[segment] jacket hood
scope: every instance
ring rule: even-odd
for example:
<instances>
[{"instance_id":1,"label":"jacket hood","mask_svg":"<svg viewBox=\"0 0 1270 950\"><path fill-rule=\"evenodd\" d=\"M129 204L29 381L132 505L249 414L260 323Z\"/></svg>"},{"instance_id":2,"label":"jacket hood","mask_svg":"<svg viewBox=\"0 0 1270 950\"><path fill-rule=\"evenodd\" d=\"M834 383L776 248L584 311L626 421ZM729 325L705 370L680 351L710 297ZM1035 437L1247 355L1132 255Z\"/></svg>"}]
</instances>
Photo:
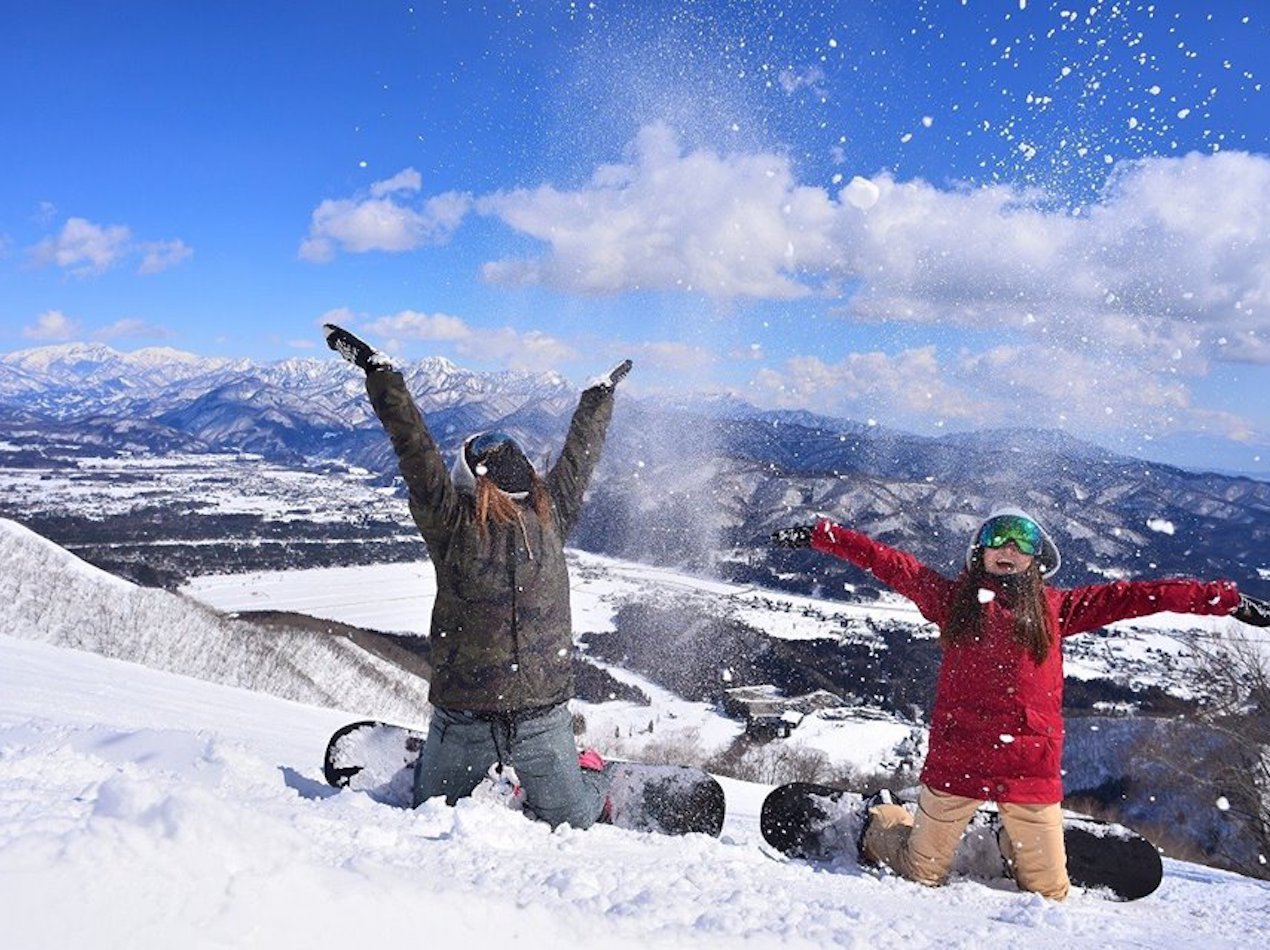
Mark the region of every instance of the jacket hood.
<instances>
[{"instance_id":1,"label":"jacket hood","mask_svg":"<svg viewBox=\"0 0 1270 950\"><path fill-rule=\"evenodd\" d=\"M1056 574L1061 565L1061 556L1056 546L1040 522L1029 513L1017 507L1005 506L996 508L982 521L973 534L966 555L966 569L973 569L974 556L979 547L976 542L982 528L986 523L996 517L1012 515L1025 518L1037 525L1041 534L1041 550L1036 556L1043 577L1047 579Z\"/></svg>"}]
</instances>

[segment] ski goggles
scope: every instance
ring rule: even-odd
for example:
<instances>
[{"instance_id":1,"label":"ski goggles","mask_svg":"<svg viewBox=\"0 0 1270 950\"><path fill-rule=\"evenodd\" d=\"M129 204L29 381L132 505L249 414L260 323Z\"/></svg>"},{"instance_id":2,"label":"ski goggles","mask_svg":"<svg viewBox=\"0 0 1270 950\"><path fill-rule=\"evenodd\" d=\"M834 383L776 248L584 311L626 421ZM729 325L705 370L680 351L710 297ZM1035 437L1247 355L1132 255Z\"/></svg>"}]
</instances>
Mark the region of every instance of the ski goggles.
<instances>
[{"instance_id":1,"label":"ski goggles","mask_svg":"<svg viewBox=\"0 0 1270 950\"><path fill-rule=\"evenodd\" d=\"M988 519L981 528L975 541L978 546L988 548L999 548L1013 542L1021 553L1034 556L1041 551L1043 536L1040 527L1033 521L1025 517L1014 515L1002 515Z\"/></svg>"},{"instance_id":2,"label":"ski goggles","mask_svg":"<svg viewBox=\"0 0 1270 950\"><path fill-rule=\"evenodd\" d=\"M482 434L473 439L468 448L472 460L479 460L485 458L508 444L515 445L515 441L508 433L501 431L490 431Z\"/></svg>"}]
</instances>

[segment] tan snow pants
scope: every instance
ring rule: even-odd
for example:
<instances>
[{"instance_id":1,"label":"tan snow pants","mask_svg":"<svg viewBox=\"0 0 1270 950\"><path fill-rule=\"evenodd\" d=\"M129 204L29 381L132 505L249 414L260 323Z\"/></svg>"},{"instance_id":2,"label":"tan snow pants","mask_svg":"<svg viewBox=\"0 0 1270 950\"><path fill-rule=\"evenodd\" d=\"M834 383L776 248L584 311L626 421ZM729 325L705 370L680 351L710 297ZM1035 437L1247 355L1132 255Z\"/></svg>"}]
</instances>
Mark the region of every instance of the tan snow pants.
<instances>
[{"instance_id":1,"label":"tan snow pants","mask_svg":"<svg viewBox=\"0 0 1270 950\"><path fill-rule=\"evenodd\" d=\"M907 879L930 885L942 884L949 873L958 844L970 820L983 801L942 793L923 786L915 816L898 804L875 805L863 842L864 857L886 866ZM1033 805L998 803L1003 830L998 843L1019 887L1057 901L1065 898L1069 890L1060 804Z\"/></svg>"}]
</instances>

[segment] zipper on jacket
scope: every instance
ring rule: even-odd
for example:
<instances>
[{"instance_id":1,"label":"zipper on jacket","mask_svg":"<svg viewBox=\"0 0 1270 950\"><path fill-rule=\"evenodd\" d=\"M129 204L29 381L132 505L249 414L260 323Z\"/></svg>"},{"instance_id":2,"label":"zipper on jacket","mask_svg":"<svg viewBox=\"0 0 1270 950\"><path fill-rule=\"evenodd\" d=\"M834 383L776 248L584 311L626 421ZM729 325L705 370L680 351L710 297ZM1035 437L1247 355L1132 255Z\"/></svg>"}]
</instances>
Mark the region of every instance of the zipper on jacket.
<instances>
[{"instance_id":1,"label":"zipper on jacket","mask_svg":"<svg viewBox=\"0 0 1270 950\"><path fill-rule=\"evenodd\" d=\"M511 599L511 625L513 666L515 671L520 672L518 616L518 596L517 557L514 532L508 532L508 570ZM522 522L522 532L524 527Z\"/></svg>"}]
</instances>

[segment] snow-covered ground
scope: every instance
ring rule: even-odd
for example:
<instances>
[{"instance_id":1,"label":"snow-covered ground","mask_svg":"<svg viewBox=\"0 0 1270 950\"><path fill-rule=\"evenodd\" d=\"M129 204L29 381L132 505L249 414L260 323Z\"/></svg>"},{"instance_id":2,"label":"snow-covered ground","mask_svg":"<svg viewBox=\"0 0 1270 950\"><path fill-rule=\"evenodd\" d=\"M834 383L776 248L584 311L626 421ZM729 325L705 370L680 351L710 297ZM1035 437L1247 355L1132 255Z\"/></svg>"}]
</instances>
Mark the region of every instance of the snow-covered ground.
<instances>
[{"instance_id":1,"label":"snow-covered ground","mask_svg":"<svg viewBox=\"0 0 1270 950\"><path fill-rule=\"evenodd\" d=\"M29 640L0 636L0 908L5 946L17 948L108 948L361 946L506 944L521 947L941 947L1245 947L1270 930L1270 884L1166 859L1162 889L1136 904L1116 904L1079 892L1061 906L999 884L958 881L938 891L862 872L848 862L832 870L774 859L761 847L756 816L765 788L725 780L729 811L723 837L673 839L603 828L551 831L493 803L469 801L452 808L430 802L412 813L378 806L357 792L334 793L322 783L319 762L326 734L357 711L317 708Z\"/></svg>"},{"instance_id":2,"label":"snow-covered ground","mask_svg":"<svg viewBox=\"0 0 1270 950\"><path fill-rule=\"evenodd\" d=\"M493 803L477 801L399 812L323 784L319 759L329 732L368 710L325 708L210 681L247 683L227 654L209 666L200 660L234 624L185 598L112 579L11 522L0 522L0 614L6 635L0 637L0 908L5 948L262 947L497 940L521 947L736 946L978 947L1020 943L1038 947L1173 946L1238 947L1270 929L1270 884L1166 859L1166 880L1156 895L1129 906L1078 893L1061 906L1018 892L1009 884L958 880L939 891L863 872L849 860L830 870L775 858L762 845L756 819L766 787L724 779L729 815L722 837L671 839L608 828L551 831ZM388 630L421 631L430 605L431 570L418 564L198 579L186 591L209 604L230 609L296 610ZM783 636L848 635L859 608L818 601L787 606L774 594L576 554L574 604L579 632L607 630L621 601L677 587L719 598L705 609L760 611ZM621 736L617 752L638 752L638 725L656 715L658 738L679 729L705 746L726 745L740 727L704 704L688 703L640 680L653 707L608 703L583 707L595 737ZM831 725L814 720L797 731L837 761L868 765L893 746L892 722ZM316 655L295 679L342 677L350 669L341 654ZM197 679L97 654L113 651L200 673ZM290 689L281 667L259 688Z\"/></svg>"}]
</instances>

